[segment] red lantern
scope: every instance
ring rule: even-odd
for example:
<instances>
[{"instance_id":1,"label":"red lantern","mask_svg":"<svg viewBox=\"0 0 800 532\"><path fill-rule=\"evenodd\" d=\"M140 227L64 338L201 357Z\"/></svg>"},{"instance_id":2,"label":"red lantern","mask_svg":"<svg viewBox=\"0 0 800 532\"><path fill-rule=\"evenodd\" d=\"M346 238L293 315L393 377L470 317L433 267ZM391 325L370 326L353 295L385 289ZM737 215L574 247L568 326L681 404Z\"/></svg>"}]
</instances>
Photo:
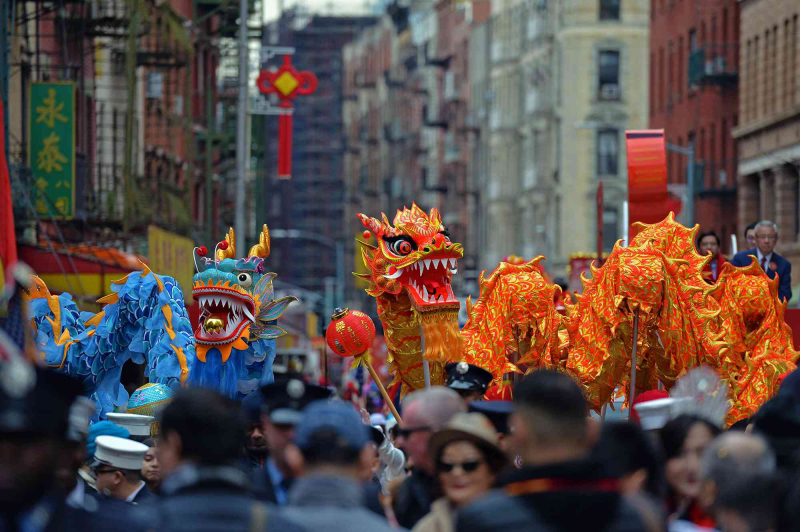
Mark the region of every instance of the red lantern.
<instances>
[{"instance_id":1,"label":"red lantern","mask_svg":"<svg viewBox=\"0 0 800 532\"><path fill-rule=\"evenodd\" d=\"M326 341L329 347L337 354L343 357L353 356L357 358L356 362L365 364L373 380L377 385L386 403L400 426L402 426L402 421L391 399L387 393L383 384L372 366L369 355L365 355L372 345L376 335L376 331L373 320L363 312L337 308L331 317L331 321L326 332Z\"/></svg>"},{"instance_id":2,"label":"red lantern","mask_svg":"<svg viewBox=\"0 0 800 532\"><path fill-rule=\"evenodd\" d=\"M367 352L374 340L376 333L375 326L371 318L361 311L337 308L331 318L331 322L326 331L326 340L329 347L337 354L343 357L360 356Z\"/></svg>"}]
</instances>

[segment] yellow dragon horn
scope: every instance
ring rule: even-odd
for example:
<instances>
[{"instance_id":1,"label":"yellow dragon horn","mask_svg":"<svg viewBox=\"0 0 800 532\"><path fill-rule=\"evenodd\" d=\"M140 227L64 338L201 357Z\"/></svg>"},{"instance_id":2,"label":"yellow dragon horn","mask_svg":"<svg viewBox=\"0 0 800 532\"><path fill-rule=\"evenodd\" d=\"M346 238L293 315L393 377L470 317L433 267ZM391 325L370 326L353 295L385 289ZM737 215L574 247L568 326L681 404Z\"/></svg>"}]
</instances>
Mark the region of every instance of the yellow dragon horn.
<instances>
[{"instance_id":1,"label":"yellow dragon horn","mask_svg":"<svg viewBox=\"0 0 800 532\"><path fill-rule=\"evenodd\" d=\"M227 258L235 259L236 254L235 251L235 236L233 228L229 228L229 231L225 238L225 241L228 245L226 249L218 249L216 255L217 261L221 261Z\"/></svg>"},{"instance_id":2,"label":"yellow dragon horn","mask_svg":"<svg viewBox=\"0 0 800 532\"><path fill-rule=\"evenodd\" d=\"M259 236L259 243L251 248L249 254L250 257L256 256L262 258L267 258L271 252L269 231L267 224L264 224L260 235Z\"/></svg>"}]
</instances>

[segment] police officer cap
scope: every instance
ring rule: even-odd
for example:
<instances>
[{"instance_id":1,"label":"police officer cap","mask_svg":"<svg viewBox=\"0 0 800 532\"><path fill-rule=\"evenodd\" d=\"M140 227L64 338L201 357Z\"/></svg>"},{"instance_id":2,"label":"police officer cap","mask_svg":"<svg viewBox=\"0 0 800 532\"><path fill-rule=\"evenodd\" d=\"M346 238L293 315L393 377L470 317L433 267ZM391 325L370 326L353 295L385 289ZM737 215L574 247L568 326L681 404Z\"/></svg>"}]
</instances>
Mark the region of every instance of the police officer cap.
<instances>
[{"instance_id":1,"label":"police officer cap","mask_svg":"<svg viewBox=\"0 0 800 532\"><path fill-rule=\"evenodd\" d=\"M458 391L485 393L493 378L492 374L486 370L477 366L463 362L446 364L445 369L447 375L446 386Z\"/></svg>"},{"instance_id":2,"label":"police officer cap","mask_svg":"<svg viewBox=\"0 0 800 532\"><path fill-rule=\"evenodd\" d=\"M287 373L282 375L276 375L275 382L261 388L261 393L264 400L264 409L272 423L284 425L296 425L303 417L302 410L312 402L329 398L331 394L330 389L306 383L302 379L299 373Z\"/></svg>"},{"instance_id":3,"label":"police officer cap","mask_svg":"<svg viewBox=\"0 0 800 532\"><path fill-rule=\"evenodd\" d=\"M142 443L128 439L111 436L98 436L95 441L96 447L93 466L106 465L118 469L139 471L142 467L144 458L149 448Z\"/></svg>"},{"instance_id":4,"label":"police officer cap","mask_svg":"<svg viewBox=\"0 0 800 532\"><path fill-rule=\"evenodd\" d=\"M508 420L514 409L513 401L477 401L469 404L469 412L478 412L486 416L495 427L496 432L507 435L510 433Z\"/></svg>"},{"instance_id":5,"label":"police officer cap","mask_svg":"<svg viewBox=\"0 0 800 532\"><path fill-rule=\"evenodd\" d=\"M23 363L14 361L6 363L0 369L0 434L26 434L62 438L66 435L71 405L82 391L82 385L76 380L70 377Z\"/></svg>"}]
</instances>

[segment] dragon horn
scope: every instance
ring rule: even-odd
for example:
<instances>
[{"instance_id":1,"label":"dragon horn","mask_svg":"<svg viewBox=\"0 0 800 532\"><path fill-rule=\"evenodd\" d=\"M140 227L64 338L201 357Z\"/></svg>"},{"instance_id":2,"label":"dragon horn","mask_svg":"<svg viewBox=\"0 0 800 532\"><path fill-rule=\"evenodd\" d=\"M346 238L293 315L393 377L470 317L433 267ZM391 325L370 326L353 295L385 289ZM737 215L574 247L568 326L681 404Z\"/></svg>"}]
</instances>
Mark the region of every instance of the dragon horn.
<instances>
[{"instance_id":1,"label":"dragon horn","mask_svg":"<svg viewBox=\"0 0 800 532\"><path fill-rule=\"evenodd\" d=\"M229 228L228 234L226 234L225 241L228 245L226 249L218 249L216 253L216 257L217 261L221 261L227 258L235 259L235 234L233 228Z\"/></svg>"},{"instance_id":2,"label":"dragon horn","mask_svg":"<svg viewBox=\"0 0 800 532\"><path fill-rule=\"evenodd\" d=\"M381 222L374 218L369 217L361 213L358 213L357 216L365 228L373 232L378 238L382 237L384 233L384 229L381 224Z\"/></svg>"},{"instance_id":3,"label":"dragon horn","mask_svg":"<svg viewBox=\"0 0 800 532\"><path fill-rule=\"evenodd\" d=\"M269 230L267 224L263 224L262 231L259 236L259 243L251 248L248 256L252 257L267 258L270 254L271 250Z\"/></svg>"}]
</instances>

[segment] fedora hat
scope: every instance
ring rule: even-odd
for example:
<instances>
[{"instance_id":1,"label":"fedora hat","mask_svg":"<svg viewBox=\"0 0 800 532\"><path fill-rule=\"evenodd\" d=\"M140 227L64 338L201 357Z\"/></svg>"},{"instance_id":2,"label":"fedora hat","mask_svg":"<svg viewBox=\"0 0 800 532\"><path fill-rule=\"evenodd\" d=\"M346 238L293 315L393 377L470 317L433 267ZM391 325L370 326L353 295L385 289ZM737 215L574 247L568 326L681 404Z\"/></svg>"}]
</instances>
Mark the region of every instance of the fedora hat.
<instances>
[{"instance_id":1,"label":"fedora hat","mask_svg":"<svg viewBox=\"0 0 800 532\"><path fill-rule=\"evenodd\" d=\"M499 440L494 426L485 415L476 412L456 414L452 419L431 437L429 444L429 453L437 462L447 444L459 441L469 441L486 453L489 464L494 468L503 467L507 462L507 457L499 446Z\"/></svg>"}]
</instances>

